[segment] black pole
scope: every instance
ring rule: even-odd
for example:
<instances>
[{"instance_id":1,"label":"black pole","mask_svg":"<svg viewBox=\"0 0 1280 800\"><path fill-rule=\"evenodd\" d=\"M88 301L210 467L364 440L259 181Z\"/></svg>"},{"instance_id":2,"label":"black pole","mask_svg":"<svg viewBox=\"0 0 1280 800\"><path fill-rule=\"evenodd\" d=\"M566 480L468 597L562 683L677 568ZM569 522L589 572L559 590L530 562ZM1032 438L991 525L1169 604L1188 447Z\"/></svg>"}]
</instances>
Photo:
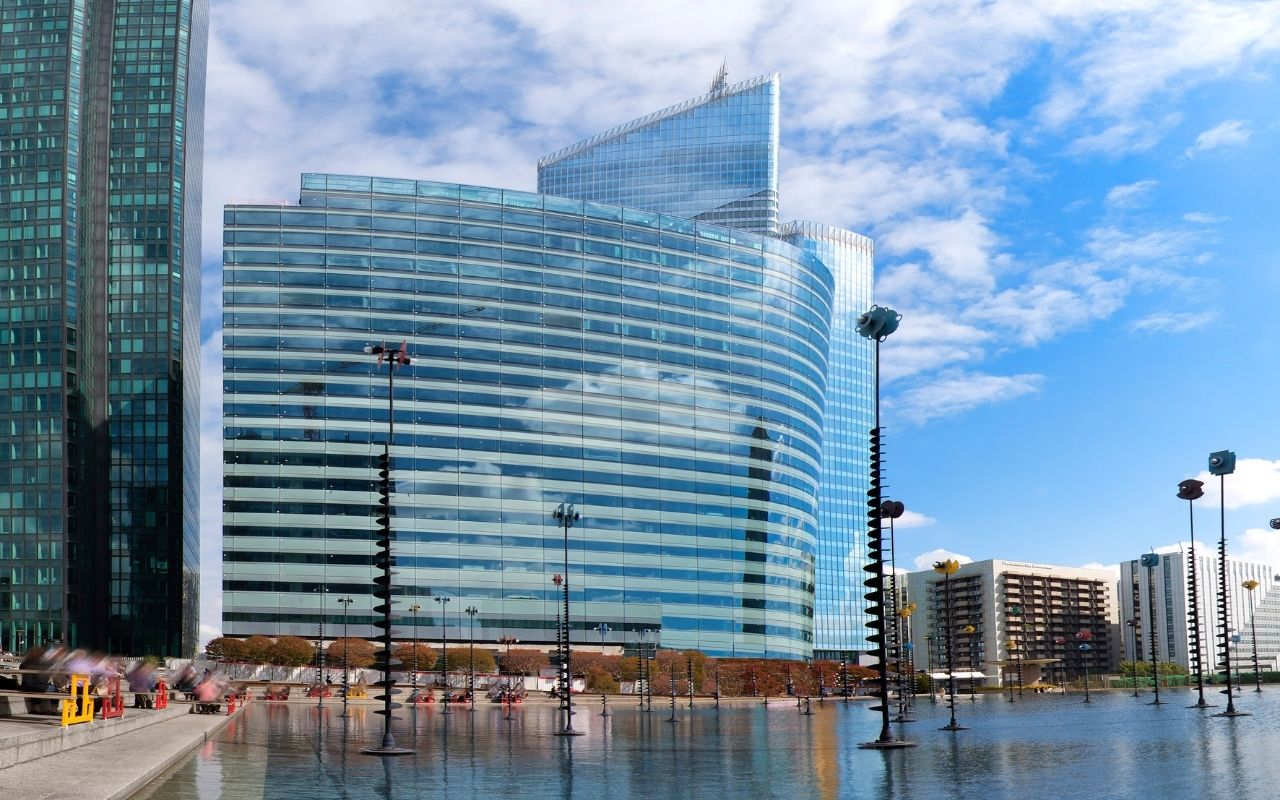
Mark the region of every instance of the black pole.
<instances>
[{"instance_id":1,"label":"black pole","mask_svg":"<svg viewBox=\"0 0 1280 800\"><path fill-rule=\"evenodd\" d=\"M1253 592L1257 585L1254 581L1253 586L1249 587L1250 607L1250 621L1251 633L1252 655L1253 666L1255 678L1255 692L1262 692L1262 684L1258 656L1256 632L1256 612Z\"/></svg>"},{"instance_id":2,"label":"black pole","mask_svg":"<svg viewBox=\"0 0 1280 800\"><path fill-rule=\"evenodd\" d=\"M1230 650L1230 601L1228 591L1226 537L1225 532L1225 473L1220 476L1220 534L1219 557L1219 590L1218 606L1222 636L1222 662L1225 668L1227 687L1225 693L1228 699L1226 711L1216 716L1230 717L1244 715L1249 712L1238 712L1234 705L1234 685L1231 671Z\"/></svg>"},{"instance_id":3,"label":"black pole","mask_svg":"<svg viewBox=\"0 0 1280 800\"><path fill-rule=\"evenodd\" d=\"M948 676L948 699L950 715L950 723L941 730L957 731L966 729L957 723L955 709L955 682L953 662L953 624L951 594L949 586L950 572L944 569L944 600L946 629L945 634L945 653Z\"/></svg>"},{"instance_id":4,"label":"black pole","mask_svg":"<svg viewBox=\"0 0 1280 800\"><path fill-rule=\"evenodd\" d=\"M1209 707L1204 695L1203 655L1204 651L1202 640L1202 617L1200 605L1200 594L1198 586L1198 568L1194 530L1194 500L1203 496L1202 481L1191 479L1180 482L1178 496L1188 500L1190 542L1188 568L1188 575L1191 593L1190 600L1190 623L1193 651L1190 664L1195 669L1198 697L1197 702L1192 707L1204 708Z\"/></svg>"},{"instance_id":5,"label":"black pole","mask_svg":"<svg viewBox=\"0 0 1280 800\"><path fill-rule=\"evenodd\" d=\"M1139 675L1138 664L1141 658L1141 645L1138 632L1137 617L1126 620L1126 623L1131 630L1133 635L1134 649L1134 655L1131 662L1132 666L1133 680L1133 697L1139 697L1138 684Z\"/></svg>"},{"instance_id":6,"label":"black pole","mask_svg":"<svg viewBox=\"0 0 1280 800\"><path fill-rule=\"evenodd\" d=\"M1157 643L1157 623L1156 618L1154 572L1155 566L1154 564L1147 567L1150 628L1149 632L1150 640L1150 656L1153 674L1154 699L1151 704L1161 704L1158 666Z\"/></svg>"},{"instance_id":7,"label":"black pole","mask_svg":"<svg viewBox=\"0 0 1280 800\"><path fill-rule=\"evenodd\" d=\"M379 516L380 528L374 565L380 569L380 574L375 576L373 595L380 602L372 609L382 617L375 625L380 629L382 649L380 656L381 680L383 708L374 711L384 717L383 735L379 747L362 749L362 753L378 755L400 755L414 753L411 749L398 747L392 731L393 709L400 705L392 702L394 683L392 675L392 615L391 490L391 449L394 439L394 369L411 362L403 346L391 349L380 346L366 348L366 352L379 355L379 365L385 358L388 363L388 407L389 411L387 436L379 467Z\"/></svg>"},{"instance_id":8,"label":"black pole","mask_svg":"<svg viewBox=\"0 0 1280 800\"><path fill-rule=\"evenodd\" d=\"M435 601L439 603L441 608L442 642L441 667L441 678L443 686L443 700L441 714L452 714L449 699L451 694L448 679L447 649L448 645L448 626L447 605L452 598L440 595L435 597ZM447 740L447 727L444 734Z\"/></svg>"},{"instance_id":9,"label":"black pole","mask_svg":"<svg viewBox=\"0 0 1280 800\"><path fill-rule=\"evenodd\" d=\"M349 606L354 600L348 596L338 600L344 607L343 618L343 637L344 645L342 657L343 669L343 680L342 684L343 694L343 709L340 717L348 717L348 699L350 686L349 677L349 667L348 648L349 644L348 631L348 614Z\"/></svg>"},{"instance_id":10,"label":"black pole","mask_svg":"<svg viewBox=\"0 0 1280 800\"><path fill-rule=\"evenodd\" d=\"M561 587L563 596L562 625L562 647L560 676L561 680L561 706L563 721L561 729L555 733L559 735L580 735L572 726L572 686L570 629L569 552L568 536L570 527L581 517L572 504L561 502L553 512L553 516L563 527L563 559L564 573Z\"/></svg>"}]
</instances>

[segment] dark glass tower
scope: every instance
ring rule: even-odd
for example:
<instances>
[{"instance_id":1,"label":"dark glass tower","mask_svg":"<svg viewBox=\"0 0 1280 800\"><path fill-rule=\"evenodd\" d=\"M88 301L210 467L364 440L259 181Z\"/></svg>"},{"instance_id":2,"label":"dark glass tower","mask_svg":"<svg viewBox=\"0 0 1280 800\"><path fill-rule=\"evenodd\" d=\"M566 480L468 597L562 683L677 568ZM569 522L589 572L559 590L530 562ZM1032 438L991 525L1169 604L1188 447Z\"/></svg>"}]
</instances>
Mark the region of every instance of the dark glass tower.
<instances>
[{"instance_id":1,"label":"dark glass tower","mask_svg":"<svg viewBox=\"0 0 1280 800\"><path fill-rule=\"evenodd\" d=\"M198 596L198 389L201 142L207 9L205 0L1 0L0 22L0 184L5 208L0 231L0 461L0 643L16 649L52 640L134 654L187 655L196 647Z\"/></svg>"}]
</instances>

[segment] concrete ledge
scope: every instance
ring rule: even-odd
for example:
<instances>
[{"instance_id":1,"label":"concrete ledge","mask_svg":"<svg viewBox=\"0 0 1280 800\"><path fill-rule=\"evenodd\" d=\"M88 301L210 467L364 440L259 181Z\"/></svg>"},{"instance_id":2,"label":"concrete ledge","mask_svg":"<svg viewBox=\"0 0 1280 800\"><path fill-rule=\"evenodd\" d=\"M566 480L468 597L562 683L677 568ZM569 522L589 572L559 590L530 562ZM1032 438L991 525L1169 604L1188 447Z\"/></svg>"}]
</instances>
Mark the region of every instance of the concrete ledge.
<instances>
[{"instance_id":1,"label":"concrete ledge","mask_svg":"<svg viewBox=\"0 0 1280 800\"><path fill-rule=\"evenodd\" d=\"M34 800L127 800L174 766L244 713L242 706L230 715L199 715L180 712L165 716L154 723L60 753L31 761L0 771L0 782L5 788L4 796Z\"/></svg>"},{"instance_id":2,"label":"concrete ledge","mask_svg":"<svg viewBox=\"0 0 1280 800\"><path fill-rule=\"evenodd\" d=\"M96 719L91 722L62 728L55 717L31 717L26 723L6 722L6 735L0 737L0 770L81 747L188 714L188 705L179 705L163 710L127 709L124 717L106 720ZM14 732L14 726L20 726L25 730Z\"/></svg>"}]
</instances>

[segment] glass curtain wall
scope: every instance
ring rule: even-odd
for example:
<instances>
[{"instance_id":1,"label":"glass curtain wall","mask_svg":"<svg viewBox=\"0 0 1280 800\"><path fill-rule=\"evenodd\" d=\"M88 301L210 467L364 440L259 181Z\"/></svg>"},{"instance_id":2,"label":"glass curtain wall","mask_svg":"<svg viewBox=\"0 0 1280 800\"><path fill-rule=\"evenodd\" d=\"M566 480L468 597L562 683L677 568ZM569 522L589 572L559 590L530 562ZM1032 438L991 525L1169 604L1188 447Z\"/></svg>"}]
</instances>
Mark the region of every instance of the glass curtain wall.
<instances>
[{"instance_id":1,"label":"glass curtain wall","mask_svg":"<svg viewBox=\"0 0 1280 800\"><path fill-rule=\"evenodd\" d=\"M573 639L599 643L598 625L608 624L607 643L634 643L645 629L660 632L661 645L729 656L807 657L811 653L818 494L832 278L819 260L779 240L671 216L534 194L451 184L306 174L300 207L230 206L225 217L225 627L227 634L314 634L322 617L329 632L343 620L335 598L350 594L352 635L371 635L374 465L388 422L387 367L360 352L367 343L405 344L415 362L395 374L394 504L397 631L439 638L447 621L438 612L476 605L477 639L550 643L559 606L555 576L564 572L562 534L550 514L559 502L575 503L583 519L569 531ZM438 594L458 599L448 604L426 602Z\"/></svg>"}]
</instances>

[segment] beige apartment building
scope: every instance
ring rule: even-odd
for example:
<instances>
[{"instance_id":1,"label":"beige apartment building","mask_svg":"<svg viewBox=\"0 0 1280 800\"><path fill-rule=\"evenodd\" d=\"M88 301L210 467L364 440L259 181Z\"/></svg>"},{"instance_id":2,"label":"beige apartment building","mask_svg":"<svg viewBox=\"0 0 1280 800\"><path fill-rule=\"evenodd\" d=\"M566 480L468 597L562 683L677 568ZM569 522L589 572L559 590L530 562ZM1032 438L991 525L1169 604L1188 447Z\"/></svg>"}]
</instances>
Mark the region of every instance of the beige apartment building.
<instances>
[{"instance_id":1,"label":"beige apartment building","mask_svg":"<svg viewBox=\"0 0 1280 800\"><path fill-rule=\"evenodd\" d=\"M1116 596L1116 576L1108 570L1068 567L993 559L964 564L950 578L953 671L973 674L982 686L1004 686L1016 680L1017 663L1021 662L1023 686L1074 679L1087 669L1096 676L1115 669L1123 653ZM916 670L945 671L947 626L943 575L930 570L903 575L899 583L903 600L918 606L904 627L903 642L910 642Z\"/></svg>"}]
</instances>

